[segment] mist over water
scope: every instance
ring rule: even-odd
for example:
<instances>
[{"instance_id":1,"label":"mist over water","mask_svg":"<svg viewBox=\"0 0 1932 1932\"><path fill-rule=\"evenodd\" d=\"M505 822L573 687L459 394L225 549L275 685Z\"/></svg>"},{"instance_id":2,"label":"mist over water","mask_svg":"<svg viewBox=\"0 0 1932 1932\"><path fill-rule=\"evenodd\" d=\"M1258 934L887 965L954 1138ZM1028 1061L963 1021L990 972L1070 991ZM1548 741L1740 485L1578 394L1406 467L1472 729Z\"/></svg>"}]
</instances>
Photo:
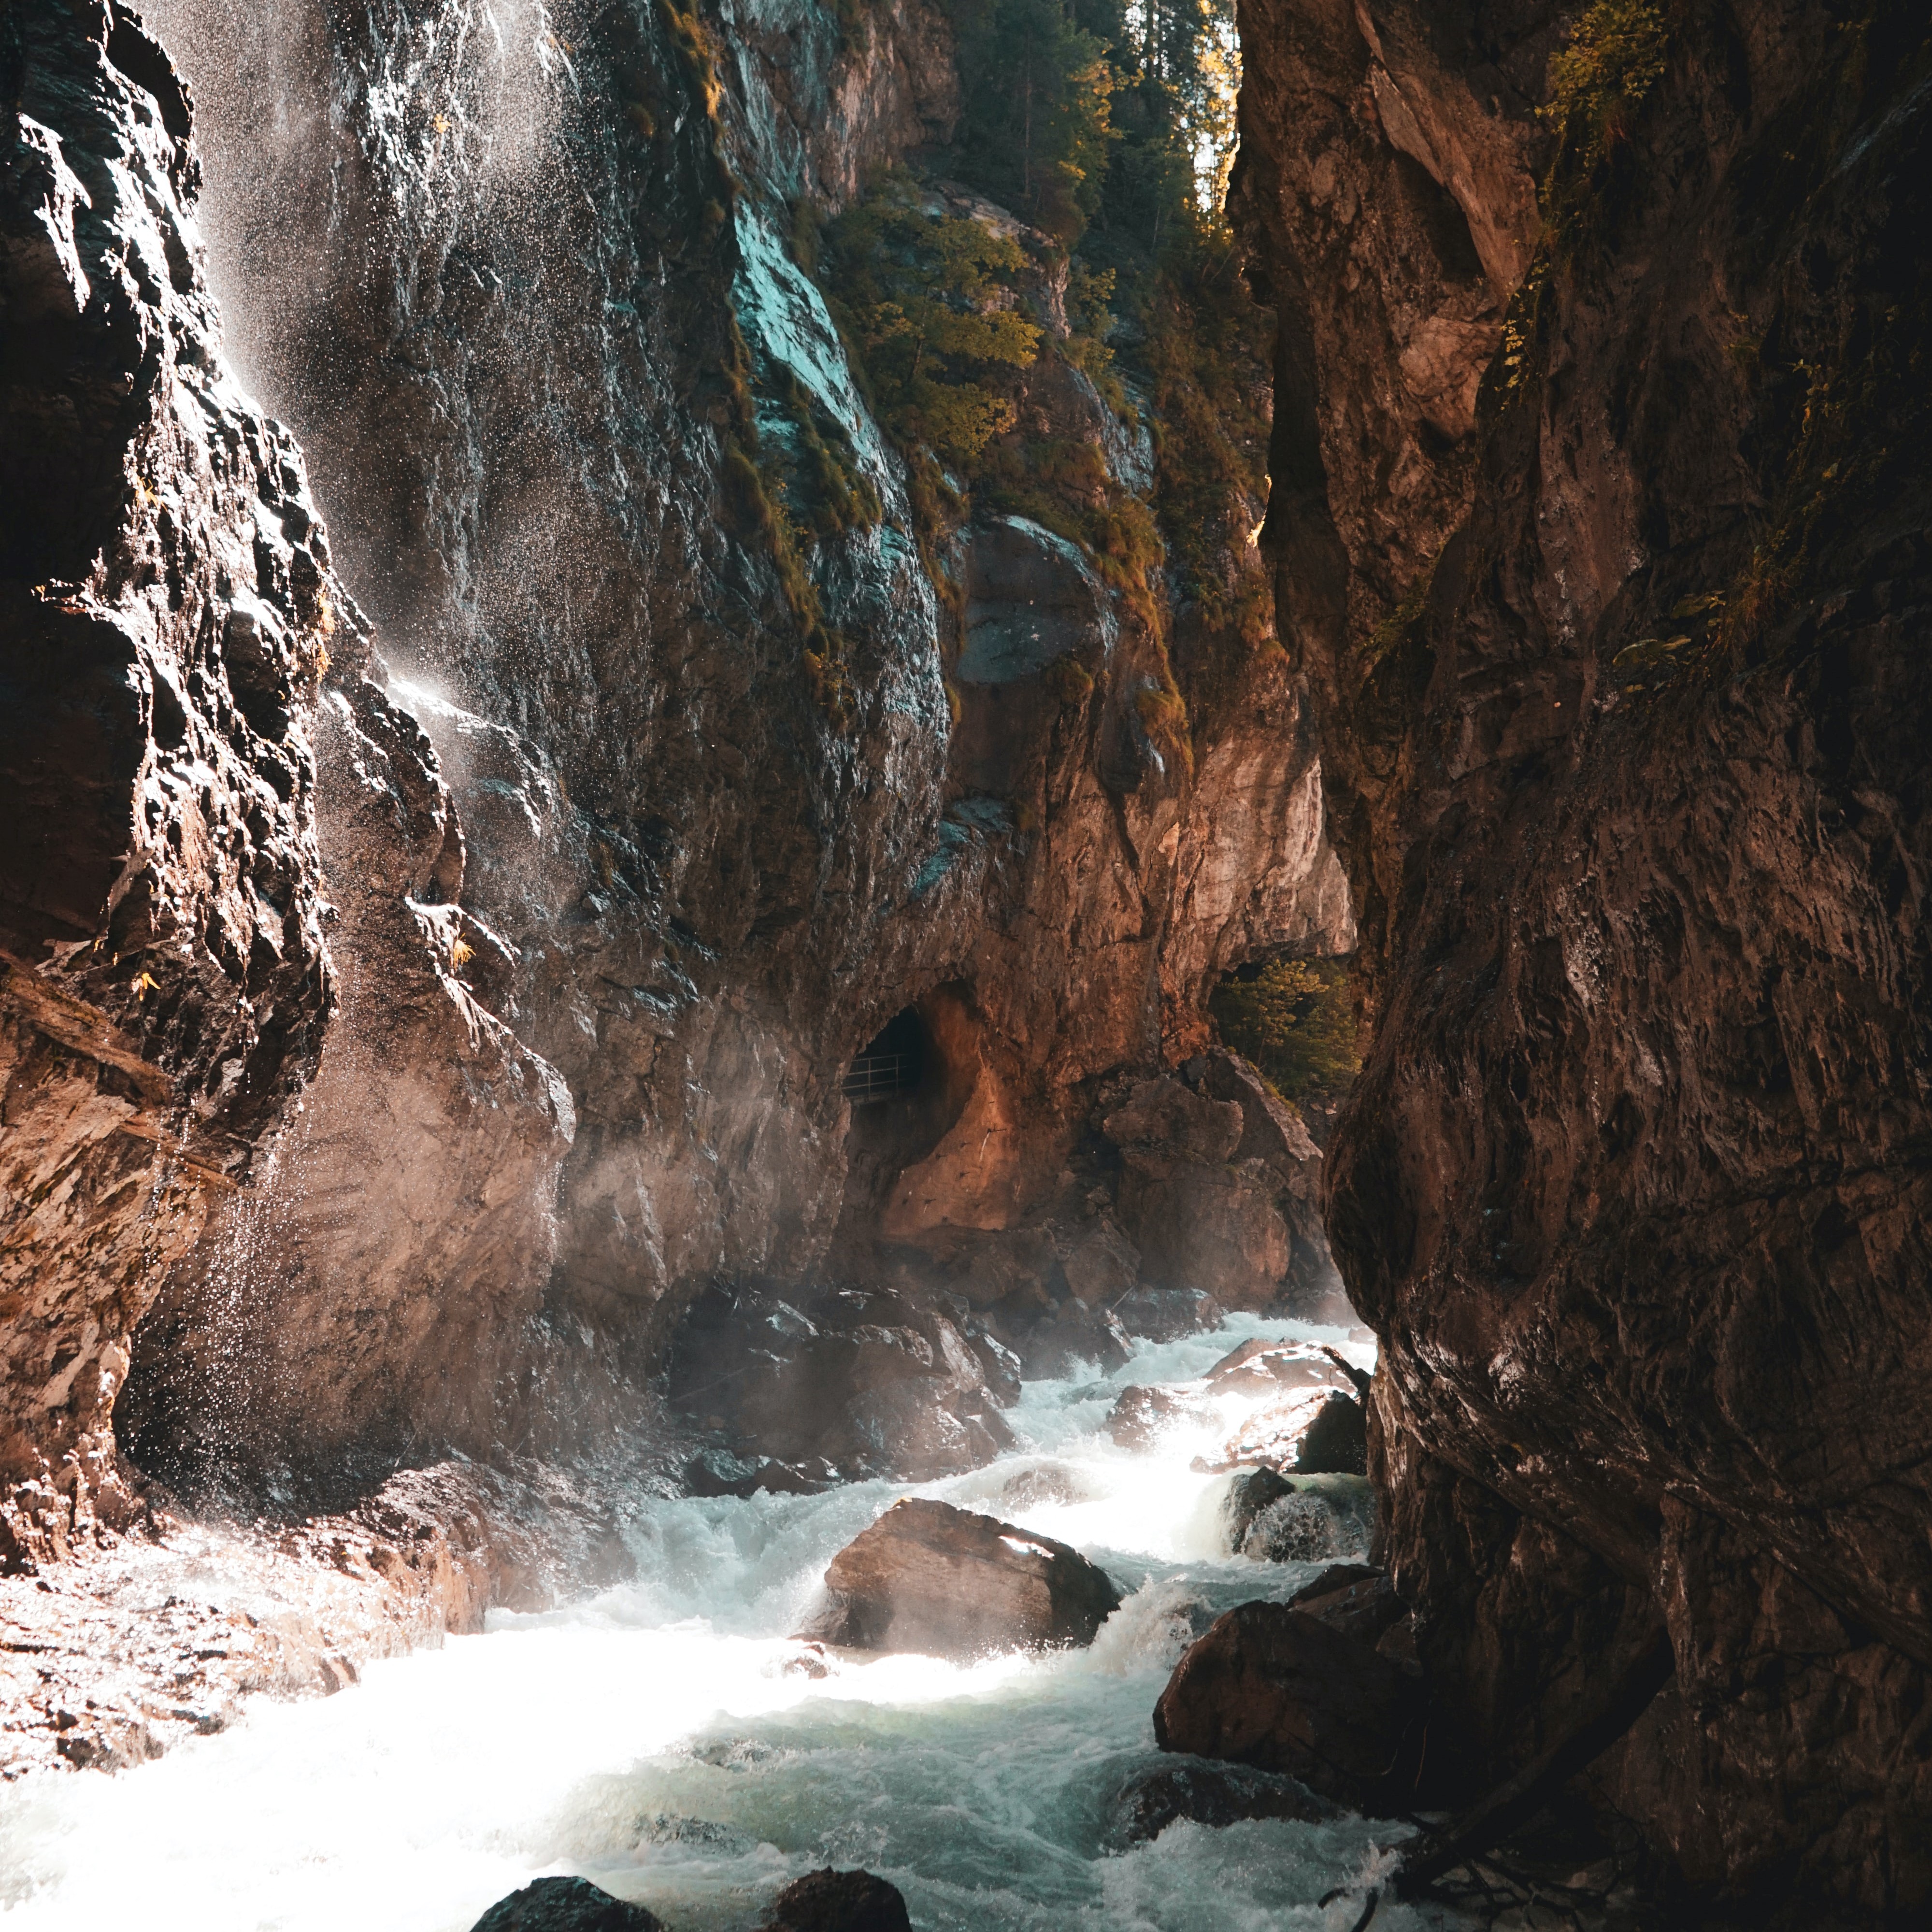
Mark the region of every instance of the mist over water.
<instances>
[{"instance_id":1,"label":"mist over water","mask_svg":"<svg viewBox=\"0 0 1932 1932\"><path fill-rule=\"evenodd\" d=\"M1109 1377L1028 1384L1010 1418L1022 1446L983 1470L917 1489L1076 1544L1106 1567L1127 1598L1089 1651L956 1664L914 1656L838 1662L819 1681L787 1670L792 1630L833 1552L906 1490L875 1481L810 1497L644 1500L633 1528L636 1581L542 1616L493 1613L487 1634L368 1667L362 1684L322 1702L255 1705L236 1726L122 1775L46 1780L0 1796L0 1919L8 1931L131 1922L157 1929L464 1932L493 1900L540 1874L577 1872L658 1912L676 1932L747 1927L785 1880L826 1863L866 1866L898 1884L925 1931L1231 1932L1353 1926L1390 1824L1256 1822L1214 1832L1185 1822L1126 1852L1109 1848L1112 1798L1129 1772L1153 1761L1152 1707L1181 1648L1208 1616L1254 1597L1290 1595L1314 1566L1260 1564L1220 1555L1215 1516L1228 1480L1188 1466L1218 1432L1176 1430L1145 1454L1128 1454L1097 1431L1121 1386L1189 1379L1251 1334L1330 1340L1368 1360L1339 1330L1238 1317L1211 1334L1148 1347ZM1383 1932L1456 1922L1388 1904L1376 1916Z\"/></svg>"}]
</instances>

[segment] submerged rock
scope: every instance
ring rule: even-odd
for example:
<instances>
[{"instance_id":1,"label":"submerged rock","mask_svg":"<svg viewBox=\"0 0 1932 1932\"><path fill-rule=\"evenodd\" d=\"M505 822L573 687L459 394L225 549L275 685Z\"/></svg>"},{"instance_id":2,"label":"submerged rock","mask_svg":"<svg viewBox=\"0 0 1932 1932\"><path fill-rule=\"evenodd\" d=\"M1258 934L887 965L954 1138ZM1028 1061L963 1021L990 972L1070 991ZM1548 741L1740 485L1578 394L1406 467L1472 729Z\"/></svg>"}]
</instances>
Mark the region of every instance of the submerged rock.
<instances>
[{"instance_id":1,"label":"submerged rock","mask_svg":"<svg viewBox=\"0 0 1932 1932\"><path fill-rule=\"evenodd\" d=\"M1235 1474L1221 1504L1222 1522L1229 1550L1240 1551L1255 1520L1274 1503L1294 1492L1294 1486L1273 1468L1264 1466Z\"/></svg>"},{"instance_id":2,"label":"submerged rock","mask_svg":"<svg viewBox=\"0 0 1932 1932\"><path fill-rule=\"evenodd\" d=\"M1271 1500L1255 1515L1239 1546L1244 1554L1267 1562L1319 1562L1366 1556L1374 1537L1377 1501L1372 1486L1364 1478L1336 1474L1282 1478L1288 1490Z\"/></svg>"},{"instance_id":3,"label":"submerged rock","mask_svg":"<svg viewBox=\"0 0 1932 1932\"><path fill-rule=\"evenodd\" d=\"M1088 1368L1104 1373L1124 1366L1132 1355L1132 1344L1119 1319L1109 1310L1088 1308L1075 1300L1064 1305L1050 1319L1032 1328L1022 1340L1022 1359L1028 1375L1039 1379L1056 1379L1072 1376Z\"/></svg>"},{"instance_id":4,"label":"submerged rock","mask_svg":"<svg viewBox=\"0 0 1932 1932\"><path fill-rule=\"evenodd\" d=\"M1355 1809L1386 1814L1414 1804L1423 1730L1420 1684L1370 1645L1302 1610L1264 1601L1246 1604L1221 1617L1183 1656L1154 1710L1154 1736L1161 1749L1231 1760L1296 1778L1316 1791Z\"/></svg>"},{"instance_id":5,"label":"submerged rock","mask_svg":"<svg viewBox=\"0 0 1932 1932\"><path fill-rule=\"evenodd\" d=\"M1009 1648L1085 1646L1122 1600L1105 1572L1069 1546L1025 1529L938 1502L904 1498L835 1556L825 1574L824 1595L797 1634L804 1640L866 1650L971 1657Z\"/></svg>"},{"instance_id":6,"label":"submerged rock","mask_svg":"<svg viewBox=\"0 0 1932 1932\"><path fill-rule=\"evenodd\" d=\"M1293 1778L1240 1765L1190 1760L1145 1767L1129 1775L1114 1801L1108 1836L1112 1844L1120 1849L1156 1838L1171 1824L1183 1819L1214 1828L1247 1820L1281 1819L1320 1822L1340 1816L1340 1808Z\"/></svg>"},{"instance_id":7,"label":"submerged rock","mask_svg":"<svg viewBox=\"0 0 1932 1932\"><path fill-rule=\"evenodd\" d=\"M539 1879L496 1903L477 1922L472 1932L666 1932L662 1922L646 1908L619 1899L582 1878L554 1876Z\"/></svg>"},{"instance_id":8,"label":"submerged rock","mask_svg":"<svg viewBox=\"0 0 1932 1932\"><path fill-rule=\"evenodd\" d=\"M1266 1466L1236 1475L1222 1504L1222 1523L1230 1550L1269 1562L1317 1562L1366 1556L1373 1538L1377 1504L1375 1491L1366 1478L1339 1474L1286 1476Z\"/></svg>"},{"instance_id":9,"label":"submerged rock","mask_svg":"<svg viewBox=\"0 0 1932 1932\"><path fill-rule=\"evenodd\" d=\"M1218 1326L1225 1318L1226 1311L1212 1295L1201 1289L1139 1288L1124 1296L1112 1306L1112 1312L1127 1334L1158 1341L1168 1341Z\"/></svg>"},{"instance_id":10,"label":"submerged rock","mask_svg":"<svg viewBox=\"0 0 1932 1932\"><path fill-rule=\"evenodd\" d=\"M902 1894L888 1882L864 1870L838 1871L827 1867L795 1881L781 1892L761 1925L760 1932L910 1932L910 1921Z\"/></svg>"}]
</instances>

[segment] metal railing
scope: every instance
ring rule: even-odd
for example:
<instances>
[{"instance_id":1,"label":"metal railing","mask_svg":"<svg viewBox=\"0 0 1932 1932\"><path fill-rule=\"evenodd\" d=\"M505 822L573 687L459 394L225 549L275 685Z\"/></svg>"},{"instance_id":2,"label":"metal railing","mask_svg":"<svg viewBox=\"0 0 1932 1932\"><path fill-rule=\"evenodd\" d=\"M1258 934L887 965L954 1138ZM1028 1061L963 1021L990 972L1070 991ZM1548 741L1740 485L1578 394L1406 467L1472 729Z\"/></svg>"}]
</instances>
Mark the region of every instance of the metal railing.
<instances>
[{"instance_id":1,"label":"metal railing","mask_svg":"<svg viewBox=\"0 0 1932 1932\"><path fill-rule=\"evenodd\" d=\"M843 1078L842 1091L844 1097L860 1102L886 1099L913 1089L918 1084L919 1062L916 1055L901 1054L860 1056L851 1062Z\"/></svg>"}]
</instances>

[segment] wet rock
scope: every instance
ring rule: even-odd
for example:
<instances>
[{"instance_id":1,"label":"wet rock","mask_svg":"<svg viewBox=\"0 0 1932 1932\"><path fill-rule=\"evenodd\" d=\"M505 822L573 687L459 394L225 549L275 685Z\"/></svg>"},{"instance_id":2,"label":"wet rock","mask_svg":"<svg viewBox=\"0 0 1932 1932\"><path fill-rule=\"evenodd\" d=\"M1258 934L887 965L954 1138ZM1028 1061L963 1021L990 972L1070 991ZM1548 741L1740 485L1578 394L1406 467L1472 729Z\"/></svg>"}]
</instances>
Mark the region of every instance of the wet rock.
<instances>
[{"instance_id":1,"label":"wet rock","mask_svg":"<svg viewBox=\"0 0 1932 1932\"><path fill-rule=\"evenodd\" d=\"M343 596L295 443L226 380L193 212L198 178L184 91L160 50L99 4L9 14L7 105L0 116L0 308L7 334L0 389L0 1570L53 1562L130 1521L138 1508L117 1466L111 1413L128 1373L133 1339L167 1271L250 1175L259 1147L314 1069L339 988L325 945L312 728L316 687Z\"/></svg>"},{"instance_id":2,"label":"wet rock","mask_svg":"<svg viewBox=\"0 0 1932 1932\"><path fill-rule=\"evenodd\" d=\"M1339 1393L1327 1397L1303 1436L1297 1454L1294 1468L1301 1473L1340 1473L1364 1474L1366 1469L1367 1444L1366 1413L1360 1401Z\"/></svg>"},{"instance_id":3,"label":"wet rock","mask_svg":"<svg viewBox=\"0 0 1932 1932\"><path fill-rule=\"evenodd\" d=\"M700 1497L727 1496L748 1498L759 1492L803 1495L818 1492L841 1480L838 1469L822 1460L806 1464L783 1462L769 1457L746 1458L724 1448L711 1448L700 1450L685 1464L682 1483L686 1493Z\"/></svg>"},{"instance_id":4,"label":"wet rock","mask_svg":"<svg viewBox=\"0 0 1932 1932\"><path fill-rule=\"evenodd\" d=\"M1118 1446L1138 1450L1150 1448L1166 1426L1189 1414L1184 1400L1169 1389L1158 1386L1132 1386L1121 1391L1103 1426Z\"/></svg>"},{"instance_id":5,"label":"wet rock","mask_svg":"<svg viewBox=\"0 0 1932 1932\"><path fill-rule=\"evenodd\" d=\"M1298 1609L1257 1601L1226 1614L1183 1656L1155 1708L1155 1739L1162 1749L1238 1762L1295 1778L1318 1792L1354 1808L1384 1814L1413 1805L1423 1726L1420 1688L1394 1664L1364 1642Z\"/></svg>"},{"instance_id":6,"label":"wet rock","mask_svg":"<svg viewBox=\"0 0 1932 1932\"><path fill-rule=\"evenodd\" d=\"M1327 1272L1327 1252L1316 1205L1321 1157L1305 1131L1244 1063L1220 1052L1203 1058L1198 1084L1171 1076L1141 1082L1101 1124L1120 1149L1124 1167L1118 1212L1142 1253L1143 1281L1152 1286L1210 1286L1214 1298L1228 1307L1267 1308L1294 1288L1312 1288Z\"/></svg>"},{"instance_id":7,"label":"wet rock","mask_svg":"<svg viewBox=\"0 0 1932 1932\"><path fill-rule=\"evenodd\" d=\"M1342 1378L1334 1364L1321 1350L1310 1345L1285 1340L1274 1342L1256 1336L1244 1342L1209 1369L1205 1380L1212 1392L1259 1394L1277 1390L1324 1390L1340 1385Z\"/></svg>"},{"instance_id":8,"label":"wet rock","mask_svg":"<svg viewBox=\"0 0 1932 1932\"><path fill-rule=\"evenodd\" d=\"M1062 1267L1072 1295L1088 1308L1102 1306L1118 1311L1139 1279L1141 1253L1109 1216L1102 1216L1065 1257Z\"/></svg>"},{"instance_id":9,"label":"wet rock","mask_svg":"<svg viewBox=\"0 0 1932 1932\"><path fill-rule=\"evenodd\" d=\"M1120 1594L1105 1573L1067 1546L998 1520L935 1502L908 1499L899 1502L835 1557L825 1574L824 1594L799 1634L805 1639L868 1651L908 1651L968 1658L998 1649L1085 1645L1120 1602Z\"/></svg>"},{"instance_id":10,"label":"wet rock","mask_svg":"<svg viewBox=\"0 0 1932 1932\"><path fill-rule=\"evenodd\" d=\"M1240 1545L1243 1554L1266 1562L1322 1562L1366 1556L1373 1541L1377 1505L1375 1490L1365 1478L1341 1475L1286 1478L1289 1492L1276 1496L1256 1514Z\"/></svg>"},{"instance_id":11,"label":"wet rock","mask_svg":"<svg viewBox=\"0 0 1932 1932\"><path fill-rule=\"evenodd\" d=\"M1045 1504L1064 1506L1093 1499L1096 1493L1078 1470L1067 1464L1041 1463L1022 1469L1009 1478L999 1492L997 1501L1006 1507L1018 1510Z\"/></svg>"},{"instance_id":12,"label":"wet rock","mask_svg":"<svg viewBox=\"0 0 1932 1932\"><path fill-rule=\"evenodd\" d=\"M1169 1341L1220 1325L1226 1312L1211 1294L1200 1288L1137 1288L1112 1304L1112 1312L1129 1334L1160 1342Z\"/></svg>"},{"instance_id":13,"label":"wet rock","mask_svg":"<svg viewBox=\"0 0 1932 1932\"><path fill-rule=\"evenodd\" d=\"M1022 1359L1028 1375L1037 1379L1060 1379L1086 1372L1104 1373L1124 1366L1132 1357L1132 1343L1113 1312L1070 1301L1063 1304L1050 1318L1030 1328L1020 1338Z\"/></svg>"},{"instance_id":14,"label":"wet rock","mask_svg":"<svg viewBox=\"0 0 1932 1932\"><path fill-rule=\"evenodd\" d=\"M495 1904L476 1923L472 1932L664 1932L661 1920L644 1907L622 1901L582 1878L553 1876L538 1880Z\"/></svg>"},{"instance_id":15,"label":"wet rock","mask_svg":"<svg viewBox=\"0 0 1932 1932\"><path fill-rule=\"evenodd\" d=\"M846 1289L821 1294L802 1305L764 1292L716 1294L697 1304L677 1337L669 1384L672 1401L731 1440L717 1478L739 1494L758 1471L770 1472L769 1488L815 1480L826 1468L844 1478L885 1474L923 1480L980 1466L1011 1445L1012 1436L998 1410L1019 1390L1010 1353L963 1308L943 1312L935 1302L893 1290ZM997 1388L987 1380L988 1361L998 1373Z\"/></svg>"},{"instance_id":16,"label":"wet rock","mask_svg":"<svg viewBox=\"0 0 1932 1932\"><path fill-rule=\"evenodd\" d=\"M1240 1551L1255 1520L1274 1503L1294 1492L1294 1486L1273 1468L1264 1466L1238 1473L1232 1480L1221 1506L1222 1528L1230 1552Z\"/></svg>"},{"instance_id":17,"label":"wet rock","mask_svg":"<svg viewBox=\"0 0 1932 1932\"><path fill-rule=\"evenodd\" d=\"M903 1896L889 1882L863 1870L841 1872L828 1868L796 1880L781 1892L761 1924L760 1932L911 1932Z\"/></svg>"},{"instance_id":18,"label":"wet rock","mask_svg":"<svg viewBox=\"0 0 1932 1932\"><path fill-rule=\"evenodd\" d=\"M1932 1203L1917 1156L1932 1126L1926 1066L1932 585L1921 383L1880 382L1822 458L1803 400L1865 379L1842 318L1882 310L1898 318L1878 358L1900 369L1928 353L1926 304L1895 308L1932 225L1922 14L1902 12L1846 112L1829 10L1806 0L1746 0L1732 68L1671 29L1615 173L1571 171L1542 116L1571 8L1482 8L1459 23L1408 0L1256 0L1243 9L1244 160L1233 216L1301 333L1283 352L1275 423L1311 485L1271 514L1282 617L1317 695L1324 772L1363 920L1357 966L1376 1015L1374 1049L1328 1144L1328 1224L1357 1303L1382 1339L1370 1458L1390 1498L1390 1546L1435 1684L1494 1778L1534 1758L1664 1618L1676 1640L1678 1688L1650 1706L1604 1777L1665 1866L1742 1895L1744 1922L1925 1916L1932 1770L1917 1745L1932 1688L1932 1334L1924 1318ZM1793 543L1766 608L1756 502ZM1532 271L1552 230L1593 256L1577 274ZM1492 360L1499 332L1534 305L1534 342ZM1774 212L1762 172L1772 154L1792 172ZM1360 642L1372 631L1389 648L1365 679Z\"/></svg>"},{"instance_id":19,"label":"wet rock","mask_svg":"<svg viewBox=\"0 0 1932 1932\"><path fill-rule=\"evenodd\" d=\"M1377 1646L1385 1656L1393 1653L1381 1640L1409 1614L1385 1572L1365 1565L1346 1563L1330 1565L1322 1574L1288 1599L1290 1606L1300 1609L1347 1634Z\"/></svg>"},{"instance_id":20,"label":"wet rock","mask_svg":"<svg viewBox=\"0 0 1932 1932\"><path fill-rule=\"evenodd\" d=\"M1281 1819L1319 1823L1342 1816L1340 1808L1292 1777L1233 1764L1185 1760L1142 1768L1130 1775L1113 1801L1108 1833L1109 1844L1120 1850L1156 1838L1171 1824L1182 1819L1216 1828L1246 1820Z\"/></svg>"}]
</instances>

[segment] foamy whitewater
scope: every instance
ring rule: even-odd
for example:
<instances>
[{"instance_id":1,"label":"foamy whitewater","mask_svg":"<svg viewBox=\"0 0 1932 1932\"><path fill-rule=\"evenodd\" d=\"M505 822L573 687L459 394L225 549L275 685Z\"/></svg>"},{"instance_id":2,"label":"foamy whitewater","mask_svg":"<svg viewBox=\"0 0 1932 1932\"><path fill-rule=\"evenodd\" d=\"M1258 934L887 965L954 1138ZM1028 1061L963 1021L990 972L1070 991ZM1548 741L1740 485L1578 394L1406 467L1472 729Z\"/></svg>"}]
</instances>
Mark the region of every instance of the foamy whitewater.
<instances>
[{"instance_id":1,"label":"foamy whitewater","mask_svg":"<svg viewBox=\"0 0 1932 1932\"><path fill-rule=\"evenodd\" d=\"M9 1932L112 1924L212 1932L465 1932L494 1900L540 1874L578 1874L657 1912L676 1932L725 1932L752 1924L780 1883L824 1864L866 1867L898 1885L921 1932L1240 1932L1353 1926L1402 1827L1356 1820L1322 1826L1270 1820L1212 1831L1186 1822L1124 1853L1106 1846L1112 1799L1129 1772L1154 1761L1152 1708L1201 1612L1294 1591L1313 1566L1262 1564L1220 1553L1215 1517L1228 1480L1190 1469L1209 1434L1171 1433L1149 1454L1129 1454L1097 1432L1121 1387L1188 1380L1253 1334L1333 1342L1366 1366L1373 1352L1335 1329L1240 1317L1212 1333L1143 1349L1112 1376L1028 1384L1010 1418L1022 1447L986 1468L911 1491L986 1510L1079 1546L1109 1572L1126 1598L1089 1652L956 1665L912 1656L839 1664L821 1682L785 1672L788 1638L832 1554L908 1488L871 1482L818 1496L655 1501L638 1526L638 1581L542 1616L492 1613L486 1634L365 1668L362 1683L323 1702L254 1704L239 1724L129 1772L46 1778L0 1795L0 1921ZM1084 1501L1027 1504L1008 1486L1045 1464ZM1378 1932L1454 1922L1384 1901Z\"/></svg>"}]
</instances>

